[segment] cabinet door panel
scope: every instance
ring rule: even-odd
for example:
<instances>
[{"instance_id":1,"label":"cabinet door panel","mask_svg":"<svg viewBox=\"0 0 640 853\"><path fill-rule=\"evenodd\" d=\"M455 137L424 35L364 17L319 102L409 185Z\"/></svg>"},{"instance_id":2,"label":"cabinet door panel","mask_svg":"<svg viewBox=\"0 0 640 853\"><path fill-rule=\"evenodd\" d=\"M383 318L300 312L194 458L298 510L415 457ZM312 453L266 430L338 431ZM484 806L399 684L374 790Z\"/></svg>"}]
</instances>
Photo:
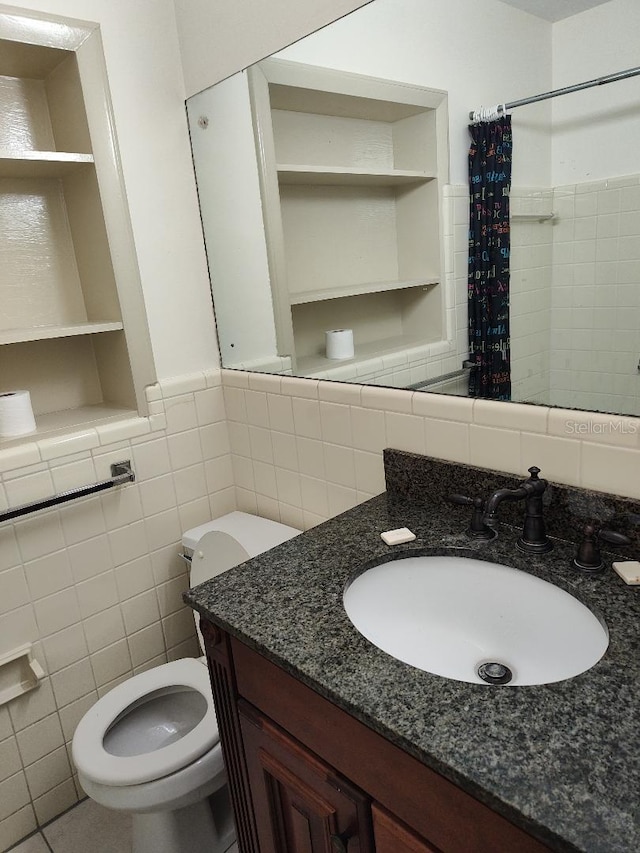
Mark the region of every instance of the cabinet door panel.
<instances>
[{"instance_id":1,"label":"cabinet door panel","mask_svg":"<svg viewBox=\"0 0 640 853\"><path fill-rule=\"evenodd\" d=\"M376 853L440 853L437 849L421 838L391 814L374 803L372 809L373 824Z\"/></svg>"},{"instance_id":2,"label":"cabinet door panel","mask_svg":"<svg viewBox=\"0 0 640 853\"><path fill-rule=\"evenodd\" d=\"M368 800L363 794L310 752L249 706L242 703L240 714L242 734L261 853L336 853L343 850L349 853L373 853L372 835Z\"/></svg>"}]
</instances>

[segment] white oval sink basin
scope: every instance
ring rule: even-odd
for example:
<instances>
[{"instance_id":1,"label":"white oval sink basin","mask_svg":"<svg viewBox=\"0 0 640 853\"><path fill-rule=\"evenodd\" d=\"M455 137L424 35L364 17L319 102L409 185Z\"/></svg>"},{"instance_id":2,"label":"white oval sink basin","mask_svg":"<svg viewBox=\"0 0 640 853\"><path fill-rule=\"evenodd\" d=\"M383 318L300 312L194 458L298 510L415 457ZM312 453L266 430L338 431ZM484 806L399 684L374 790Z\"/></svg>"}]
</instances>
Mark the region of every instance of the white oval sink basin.
<instances>
[{"instance_id":1,"label":"white oval sink basin","mask_svg":"<svg viewBox=\"0 0 640 853\"><path fill-rule=\"evenodd\" d=\"M479 666L490 663L501 664L511 672L510 686L551 683L573 677L592 667L605 654L609 641L608 630L591 611L573 596L550 583L522 571L497 564L463 557L420 556L391 561L367 570L350 584L344 594L344 607L352 623L374 645L396 658L415 667L446 678L473 683L486 684L477 673ZM489 669L489 675L501 674L501 670Z\"/></svg>"}]
</instances>

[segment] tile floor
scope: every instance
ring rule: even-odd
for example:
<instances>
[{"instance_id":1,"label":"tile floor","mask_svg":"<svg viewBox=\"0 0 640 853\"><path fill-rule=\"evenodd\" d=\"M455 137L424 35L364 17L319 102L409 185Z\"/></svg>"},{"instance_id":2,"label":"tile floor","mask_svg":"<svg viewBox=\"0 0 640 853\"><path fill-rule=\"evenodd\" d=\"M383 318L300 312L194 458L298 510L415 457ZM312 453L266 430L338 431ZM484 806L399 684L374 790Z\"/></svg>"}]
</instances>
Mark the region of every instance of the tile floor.
<instances>
[{"instance_id":1,"label":"tile floor","mask_svg":"<svg viewBox=\"0 0 640 853\"><path fill-rule=\"evenodd\" d=\"M11 853L131 853L131 819L129 815L106 809L89 799L86 799L50 823L38 832L11 849ZM238 853L238 847L234 843L227 853Z\"/></svg>"}]
</instances>

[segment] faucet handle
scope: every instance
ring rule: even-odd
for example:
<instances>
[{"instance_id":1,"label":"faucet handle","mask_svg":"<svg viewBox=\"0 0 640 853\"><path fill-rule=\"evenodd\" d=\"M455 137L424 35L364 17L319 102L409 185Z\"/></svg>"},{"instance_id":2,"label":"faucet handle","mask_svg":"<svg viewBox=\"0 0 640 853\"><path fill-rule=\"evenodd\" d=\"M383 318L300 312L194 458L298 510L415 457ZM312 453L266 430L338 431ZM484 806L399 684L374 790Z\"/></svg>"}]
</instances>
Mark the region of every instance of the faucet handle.
<instances>
[{"instance_id":1,"label":"faucet handle","mask_svg":"<svg viewBox=\"0 0 640 853\"><path fill-rule=\"evenodd\" d=\"M598 538L610 544L619 545L627 545L631 544L630 538L623 534L606 528L601 528L597 534Z\"/></svg>"},{"instance_id":2,"label":"faucet handle","mask_svg":"<svg viewBox=\"0 0 640 853\"><path fill-rule=\"evenodd\" d=\"M447 500L452 503L460 505L474 505L478 501L484 504L483 498L473 498L457 493L447 496Z\"/></svg>"},{"instance_id":3,"label":"faucet handle","mask_svg":"<svg viewBox=\"0 0 640 853\"><path fill-rule=\"evenodd\" d=\"M491 540L498 534L486 525L485 526L484 520L485 500L481 497L473 498L457 493L448 496L447 499L451 503L464 506L472 506L473 510L470 524L466 531L469 536L476 539Z\"/></svg>"},{"instance_id":4,"label":"faucet handle","mask_svg":"<svg viewBox=\"0 0 640 853\"><path fill-rule=\"evenodd\" d=\"M527 469L530 476L523 484L525 486L533 487L538 494L544 493L548 484L547 480L539 477L541 469L535 465Z\"/></svg>"},{"instance_id":5,"label":"faucet handle","mask_svg":"<svg viewBox=\"0 0 640 853\"><path fill-rule=\"evenodd\" d=\"M573 567L586 574L600 574L604 569L604 563L601 556L599 545L599 540L618 545L629 545L631 540L626 535L604 528L599 529L592 523L588 523L583 530L583 540L579 545L573 563Z\"/></svg>"}]
</instances>

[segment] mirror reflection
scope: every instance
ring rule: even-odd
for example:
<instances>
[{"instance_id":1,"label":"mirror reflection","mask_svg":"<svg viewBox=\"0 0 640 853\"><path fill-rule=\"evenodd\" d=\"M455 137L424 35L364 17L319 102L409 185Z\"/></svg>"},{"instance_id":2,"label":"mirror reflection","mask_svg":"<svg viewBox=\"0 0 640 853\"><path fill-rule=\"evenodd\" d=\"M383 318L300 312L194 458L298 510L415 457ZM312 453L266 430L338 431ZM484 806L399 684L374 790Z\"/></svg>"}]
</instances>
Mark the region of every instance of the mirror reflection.
<instances>
[{"instance_id":1,"label":"mirror reflection","mask_svg":"<svg viewBox=\"0 0 640 853\"><path fill-rule=\"evenodd\" d=\"M536 0L377 0L262 62L190 98L187 107L223 366L268 372L640 415L640 182L636 142L640 128L640 75L511 108L507 120L498 106L631 69L637 59L637 26L640 14L631 0L577 0L543 17L550 5ZM504 127L488 144L491 155L478 192L478 168L469 168L469 112L494 107L481 126ZM504 294L500 308L469 302L470 250L477 266L489 268L493 289ZM472 185L488 219L469 249L470 172ZM470 314L485 311L482 344L470 348ZM488 385L477 381L486 352L495 352ZM510 159L504 128L510 126L513 146ZM510 187L501 176L509 159ZM496 266L489 250L503 259Z\"/></svg>"}]
</instances>

